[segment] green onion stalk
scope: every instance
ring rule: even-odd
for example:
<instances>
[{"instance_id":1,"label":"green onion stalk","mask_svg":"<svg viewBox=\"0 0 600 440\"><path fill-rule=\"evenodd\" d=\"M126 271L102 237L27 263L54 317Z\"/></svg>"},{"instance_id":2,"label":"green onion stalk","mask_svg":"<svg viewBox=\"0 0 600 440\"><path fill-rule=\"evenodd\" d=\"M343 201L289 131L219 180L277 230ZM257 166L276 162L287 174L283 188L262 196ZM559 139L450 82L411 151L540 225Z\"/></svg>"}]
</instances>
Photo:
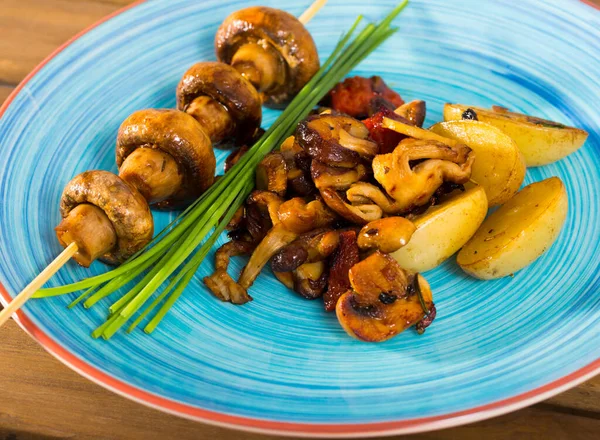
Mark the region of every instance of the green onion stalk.
<instances>
[{"instance_id":1,"label":"green onion stalk","mask_svg":"<svg viewBox=\"0 0 600 440\"><path fill-rule=\"evenodd\" d=\"M143 329L147 333L151 333L161 321L192 279L194 274L236 211L244 202L254 187L255 168L268 153L279 147L284 140L293 133L298 123L304 119L333 86L343 79L353 68L394 33L398 29L390 27L391 23L407 4L406 0L396 7L378 24L368 24L350 41L363 17L358 17L349 31L343 35L332 53L320 69L298 94L268 130L238 162L208 190L164 229L143 249L117 268L105 273L63 286L41 289L33 296L39 298L49 297L86 290L70 304L70 308L82 302L87 309L110 295L135 282L121 297L110 306L107 320L92 332L92 336L109 339L131 319L166 282L167 286L161 292L133 321L126 330L131 332L160 305L158 310ZM134 282L143 274L141 280Z\"/></svg>"}]
</instances>

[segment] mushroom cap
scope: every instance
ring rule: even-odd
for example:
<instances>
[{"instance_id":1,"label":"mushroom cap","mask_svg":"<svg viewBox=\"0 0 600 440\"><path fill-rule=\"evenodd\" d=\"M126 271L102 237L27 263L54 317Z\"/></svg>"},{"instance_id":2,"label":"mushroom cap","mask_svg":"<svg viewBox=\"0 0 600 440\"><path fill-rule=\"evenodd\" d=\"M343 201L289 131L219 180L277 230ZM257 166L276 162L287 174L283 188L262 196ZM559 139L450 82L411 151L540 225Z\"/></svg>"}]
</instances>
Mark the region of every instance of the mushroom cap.
<instances>
[{"instance_id":1,"label":"mushroom cap","mask_svg":"<svg viewBox=\"0 0 600 440\"><path fill-rule=\"evenodd\" d=\"M177 88L177 106L179 110L186 111L190 104L199 96L207 96L218 102L227 109L235 124L235 138L237 143L241 144L252 139L262 120L262 100L253 85L247 80L234 68L227 64L219 62L198 62L188 69L180 81Z\"/></svg>"},{"instance_id":2,"label":"mushroom cap","mask_svg":"<svg viewBox=\"0 0 600 440\"><path fill-rule=\"evenodd\" d=\"M119 264L131 256L151 241L154 230L153 218L146 200L136 189L116 175L107 171L93 170L84 172L74 177L66 186L63 192L60 203L60 213L63 218L67 217L72 209L80 204L87 203L92 204L103 210L111 222L118 238L116 247L110 252L102 256L101 260L109 264Z\"/></svg>"},{"instance_id":3,"label":"mushroom cap","mask_svg":"<svg viewBox=\"0 0 600 440\"><path fill-rule=\"evenodd\" d=\"M146 109L132 113L120 126L117 137L116 156L117 165L120 167L129 154L139 147L156 148L170 154L177 163L184 175L180 191L171 198L157 203L156 206L161 209L173 209L191 202L201 195L214 181L216 166L216 161L213 148L209 139L199 123L191 116L184 112L172 109Z\"/></svg>"},{"instance_id":4,"label":"mushroom cap","mask_svg":"<svg viewBox=\"0 0 600 440\"><path fill-rule=\"evenodd\" d=\"M268 43L277 50L287 65L289 83L283 87L272 91L265 95L266 100L265 105L280 106L285 104L294 97L319 69L320 65L317 49L311 34L297 18L287 12L273 8L256 6L238 10L227 17L217 31L215 38L216 55L219 60L229 64L237 50L240 46L248 42L256 42L263 45Z\"/></svg>"}]
</instances>

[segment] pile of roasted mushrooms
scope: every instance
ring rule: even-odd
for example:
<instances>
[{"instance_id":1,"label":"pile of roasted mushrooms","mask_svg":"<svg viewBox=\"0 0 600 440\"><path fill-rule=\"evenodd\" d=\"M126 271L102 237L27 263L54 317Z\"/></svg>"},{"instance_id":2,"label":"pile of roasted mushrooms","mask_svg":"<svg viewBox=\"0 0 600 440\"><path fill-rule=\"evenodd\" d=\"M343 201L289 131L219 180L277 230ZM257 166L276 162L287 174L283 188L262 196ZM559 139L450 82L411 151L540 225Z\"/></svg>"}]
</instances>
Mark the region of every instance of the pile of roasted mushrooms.
<instances>
[{"instance_id":1,"label":"pile of roasted mushrooms","mask_svg":"<svg viewBox=\"0 0 600 440\"><path fill-rule=\"evenodd\" d=\"M72 258L87 268L96 258L111 264L122 263L150 242L154 229L150 206L163 210L180 209L190 204L212 185L215 179L216 162L213 146L226 147L251 143L260 133L263 104L280 107L288 103L319 69L319 59L313 39L305 28L295 17L281 10L263 7L252 7L235 12L226 19L218 30L215 40L216 55L220 62L200 62L191 67L184 75L177 88L177 109L149 109L136 111L123 122L119 130L116 145L116 160L120 175L98 170L84 172L70 181L63 192L60 205L62 221L56 229L57 238L64 247L76 242L79 250Z\"/></svg>"},{"instance_id":2,"label":"pile of roasted mushrooms","mask_svg":"<svg viewBox=\"0 0 600 440\"><path fill-rule=\"evenodd\" d=\"M270 264L274 274L283 284L308 300L322 297L326 311L335 311L342 326L350 335L365 341L384 341L413 325L422 333L436 314L429 285L421 275L404 271L389 254L407 244L415 230L411 217L437 202L442 195L459 189L469 180L474 156L470 148L461 144L450 146L436 141L410 138L382 127L382 119L386 117L421 127L425 117L425 102L415 101L407 104L378 77L366 78L354 77L334 87L323 107L297 125L296 132L281 145L279 150L266 156L256 169L256 188L228 226L231 239L216 252L215 272L204 279L205 284L221 300L241 304L251 300L248 290L265 265ZM236 282L227 272L230 257L249 254L249 260ZM244 150L238 150L228 158L228 168L243 155Z\"/></svg>"}]
</instances>

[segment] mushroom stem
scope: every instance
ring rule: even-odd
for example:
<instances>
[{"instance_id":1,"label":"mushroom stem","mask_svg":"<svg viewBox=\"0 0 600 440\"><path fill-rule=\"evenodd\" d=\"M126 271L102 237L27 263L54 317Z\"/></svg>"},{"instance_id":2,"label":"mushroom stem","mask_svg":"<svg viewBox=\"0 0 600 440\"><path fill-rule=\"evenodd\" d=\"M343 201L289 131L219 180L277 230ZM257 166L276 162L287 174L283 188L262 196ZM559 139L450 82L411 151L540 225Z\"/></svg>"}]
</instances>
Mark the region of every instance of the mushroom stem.
<instances>
[{"instance_id":1,"label":"mushroom stem","mask_svg":"<svg viewBox=\"0 0 600 440\"><path fill-rule=\"evenodd\" d=\"M169 154L159 149L142 147L134 150L123 162L119 170L119 176L139 190L149 204L157 203L173 196L180 190L183 182L183 176L175 159Z\"/></svg>"},{"instance_id":2,"label":"mushroom stem","mask_svg":"<svg viewBox=\"0 0 600 440\"><path fill-rule=\"evenodd\" d=\"M212 143L217 144L233 136L235 129L235 123L228 111L224 106L215 100L208 96L199 96L192 101L186 110L186 112L195 118L199 122L206 133L209 137Z\"/></svg>"},{"instance_id":3,"label":"mushroom stem","mask_svg":"<svg viewBox=\"0 0 600 440\"><path fill-rule=\"evenodd\" d=\"M55 229L58 240L63 247L66 247L72 243L77 243L78 251L74 254L73 259L82 266L88 267L93 261L111 251L115 246L117 242L117 235L110 220L103 210L94 205L88 203L84 203L77 206L71 210L68 216L64 218L61 222Z\"/></svg>"},{"instance_id":4,"label":"mushroom stem","mask_svg":"<svg viewBox=\"0 0 600 440\"><path fill-rule=\"evenodd\" d=\"M266 47L256 43L247 43L239 47L232 58L231 65L240 72L242 76L252 83L258 92L267 92L272 89L277 85L285 82L286 74L285 67L279 55L274 49Z\"/></svg>"}]
</instances>

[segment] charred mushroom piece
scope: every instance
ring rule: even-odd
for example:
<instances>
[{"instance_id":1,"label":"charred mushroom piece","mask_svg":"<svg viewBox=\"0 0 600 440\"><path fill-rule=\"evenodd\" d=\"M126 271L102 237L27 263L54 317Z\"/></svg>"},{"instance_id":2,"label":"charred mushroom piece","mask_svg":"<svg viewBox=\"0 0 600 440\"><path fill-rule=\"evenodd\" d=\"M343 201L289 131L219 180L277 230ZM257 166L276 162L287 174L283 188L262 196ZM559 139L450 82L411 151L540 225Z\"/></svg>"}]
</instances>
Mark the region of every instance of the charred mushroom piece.
<instances>
[{"instance_id":1,"label":"charred mushroom piece","mask_svg":"<svg viewBox=\"0 0 600 440\"><path fill-rule=\"evenodd\" d=\"M262 269L276 252L293 241L297 238L297 234L288 230L280 223L274 226L256 248L242 272L238 281L239 285L246 289L250 287Z\"/></svg>"},{"instance_id":2,"label":"charred mushroom piece","mask_svg":"<svg viewBox=\"0 0 600 440\"><path fill-rule=\"evenodd\" d=\"M227 173L243 156L250 149L245 145L240 148L231 152L225 160L224 167L224 172Z\"/></svg>"},{"instance_id":3,"label":"charred mushroom piece","mask_svg":"<svg viewBox=\"0 0 600 440\"><path fill-rule=\"evenodd\" d=\"M217 298L223 301L229 301L235 304L243 304L252 300L245 289L233 280L227 272L231 257L250 254L254 248L254 244L238 241L230 241L219 248L215 254L215 272L211 275L204 278L203 280L205 284Z\"/></svg>"},{"instance_id":4,"label":"charred mushroom piece","mask_svg":"<svg viewBox=\"0 0 600 440\"><path fill-rule=\"evenodd\" d=\"M425 101L419 100L415 100L404 104L394 110L394 114L395 113L412 124L418 127L422 127L425 119L426 113L426 105Z\"/></svg>"},{"instance_id":5,"label":"charred mushroom piece","mask_svg":"<svg viewBox=\"0 0 600 440\"><path fill-rule=\"evenodd\" d=\"M319 262L305 263L293 271L294 286L294 290L306 299L316 299L322 296L327 286L327 276L326 265L324 261L317 261Z\"/></svg>"},{"instance_id":6,"label":"charred mushroom piece","mask_svg":"<svg viewBox=\"0 0 600 440\"><path fill-rule=\"evenodd\" d=\"M370 159L379 151L376 143L368 140L369 132L365 125L359 121L347 116L315 115L307 118L298 124L295 137L300 146L313 158L331 166L351 168L359 164L361 158Z\"/></svg>"},{"instance_id":7,"label":"charred mushroom piece","mask_svg":"<svg viewBox=\"0 0 600 440\"><path fill-rule=\"evenodd\" d=\"M150 204L154 204L161 209L171 209L178 208L194 200L206 190L214 181L216 162L214 153L210 140L198 122L188 114L177 110L163 109L159 110L148 109L135 112L124 121L119 129L116 150L116 158L120 177L138 189Z\"/></svg>"},{"instance_id":8,"label":"charred mushroom piece","mask_svg":"<svg viewBox=\"0 0 600 440\"><path fill-rule=\"evenodd\" d=\"M363 341L370 342L379 342L389 339L422 320L426 315L425 310L429 311L433 304L431 289L425 279L418 274L408 275L393 258L386 254L377 251L366 259L353 266L350 271L349 276L352 289L344 294L337 303L336 312L339 322L349 335ZM425 305L426 309L422 307L422 301Z\"/></svg>"},{"instance_id":9,"label":"charred mushroom piece","mask_svg":"<svg viewBox=\"0 0 600 440\"><path fill-rule=\"evenodd\" d=\"M287 186L290 192L298 196L307 196L317 191L310 175L311 158L295 140L295 136L290 136L281 144L280 151L283 156L286 163L287 175L288 182Z\"/></svg>"},{"instance_id":10,"label":"charred mushroom piece","mask_svg":"<svg viewBox=\"0 0 600 440\"><path fill-rule=\"evenodd\" d=\"M340 240L338 248L334 252L329 271L328 288L323 297L325 310L329 312L335 310L338 299L347 291L351 288L349 277L349 272L352 267L359 262L359 249L357 243L357 236L356 232L352 230L340 232Z\"/></svg>"},{"instance_id":11,"label":"charred mushroom piece","mask_svg":"<svg viewBox=\"0 0 600 440\"><path fill-rule=\"evenodd\" d=\"M324 260L333 253L339 243L339 233L333 230L319 229L302 235L293 242L280 250L271 260L271 266L274 272L288 272L296 269L306 263L312 263Z\"/></svg>"},{"instance_id":12,"label":"charred mushroom piece","mask_svg":"<svg viewBox=\"0 0 600 440\"><path fill-rule=\"evenodd\" d=\"M213 143L218 145L234 140L238 146L251 140L260 126L262 118L261 99L253 85L249 82L235 69L227 64L216 62L200 62L192 66L183 76L177 88L177 108L193 116L201 125Z\"/></svg>"},{"instance_id":13,"label":"charred mushroom piece","mask_svg":"<svg viewBox=\"0 0 600 440\"><path fill-rule=\"evenodd\" d=\"M338 190L343 190L347 189L353 184L365 178L367 174L367 169L362 163L353 168L341 168L329 166L317 160L313 160L311 166L311 176L315 184L318 189L331 188Z\"/></svg>"},{"instance_id":14,"label":"charred mushroom piece","mask_svg":"<svg viewBox=\"0 0 600 440\"><path fill-rule=\"evenodd\" d=\"M302 234L312 230L330 226L337 218L335 214L324 204L319 200L315 200L307 203L304 199L297 197L284 202L280 205L278 213L279 221L289 230L297 234Z\"/></svg>"},{"instance_id":15,"label":"charred mushroom piece","mask_svg":"<svg viewBox=\"0 0 600 440\"><path fill-rule=\"evenodd\" d=\"M114 265L123 262L151 241L153 234L153 219L147 202L135 188L112 173L105 171L87 171L73 178L66 186L61 197L60 210L63 219L56 229L57 239L65 247L73 242L77 243L79 251L72 257L81 265L87 267L97 258Z\"/></svg>"},{"instance_id":16,"label":"charred mushroom piece","mask_svg":"<svg viewBox=\"0 0 600 440\"><path fill-rule=\"evenodd\" d=\"M465 145L459 144L454 147L431 140L404 139L392 153L376 156L373 162L374 177L382 186L388 195L394 199L398 208L397 212L407 211L416 206L420 206L428 203L431 197L444 182L450 182L458 184L466 183L470 178L472 165L475 158L473 151ZM418 161L417 165L411 166L414 161Z\"/></svg>"},{"instance_id":17,"label":"charred mushroom piece","mask_svg":"<svg viewBox=\"0 0 600 440\"><path fill-rule=\"evenodd\" d=\"M376 249L385 253L392 253L406 245L412 236L416 229L415 225L409 220L402 217L387 217L369 223L360 230L357 241L358 245L361 250L365 250Z\"/></svg>"},{"instance_id":18,"label":"charred mushroom piece","mask_svg":"<svg viewBox=\"0 0 600 440\"><path fill-rule=\"evenodd\" d=\"M342 198L338 192L330 188L326 188L319 191L323 199L329 208L344 218L355 224L362 225L381 218L383 214L382 208L374 204L370 204L352 205L348 203Z\"/></svg>"},{"instance_id":19,"label":"charred mushroom piece","mask_svg":"<svg viewBox=\"0 0 600 440\"><path fill-rule=\"evenodd\" d=\"M250 7L235 12L226 18L217 31L215 38L216 53L218 60L230 64L255 86L262 96L266 105L278 107L285 105L294 97L318 70L320 66L317 50L311 35L299 20L290 14L281 10L267 7Z\"/></svg>"},{"instance_id":20,"label":"charred mushroom piece","mask_svg":"<svg viewBox=\"0 0 600 440\"><path fill-rule=\"evenodd\" d=\"M244 220L240 226L245 235L249 234L251 242L258 244L267 234L272 227L279 222L278 213L279 207L283 201L280 197L273 193L266 191L253 191L246 201L245 208L245 215Z\"/></svg>"},{"instance_id":21,"label":"charred mushroom piece","mask_svg":"<svg viewBox=\"0 0 600 440\"><path fill-rule=\"evenodd\" d=\"M381 109L381 107L388 108L392 110L400 106L404 103L400 95L389 88L380 76L375 76L367 78L357 76L346 79L334 87L329 94L329 98L332 108L337 111L356 118L362 119L370 116Z\"/></svg>"},{"instance_id":22,"label":"charred mushroom piece","mask_svg":"<svg viewBox=\"0 0 600 440\"><path fill-rule=\"evenodd\" d=\"M346 196L349 202L354 205L369 204L373 203L380 207L385 214L397 214L402 211L403 207L397 202L391 199L377 186L367 182L358 182L351 185L351 186L346 192Z\"/></svg>"},{"instance_id":23,"label":"charred mushroom piece","mask_svg":"<svg viewBox=\"0 0 600 440\"><path fill-rule=\"evenodd\" d=\"M273 272L275 276L283 285L292 290L294 289L294 277L292 272L277 272L275 271Z\"/></svg>"},{"instance_id":24,"label":"charred mushroom piece","mask_svg":"<svg viewBox=\"0 0 600 440\"><path fill-rule=\"evenodd\" d=\"M256 188L259 190L270 191L282 197L285 195L287 188L287 169L285 159L281 153L270 153L259 163L256 169Z\"/></svg>"}]
</instances>

